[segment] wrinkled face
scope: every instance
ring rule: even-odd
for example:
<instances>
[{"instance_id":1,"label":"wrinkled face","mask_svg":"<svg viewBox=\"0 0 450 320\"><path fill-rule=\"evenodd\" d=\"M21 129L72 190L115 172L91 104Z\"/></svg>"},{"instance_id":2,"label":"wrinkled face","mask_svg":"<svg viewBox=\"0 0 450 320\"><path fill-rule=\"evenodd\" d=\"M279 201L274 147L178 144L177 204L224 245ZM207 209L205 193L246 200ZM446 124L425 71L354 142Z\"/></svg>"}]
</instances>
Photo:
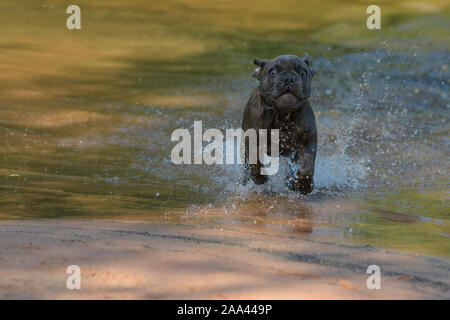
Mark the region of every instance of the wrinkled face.
<instances>
[{"instance_id":1,"label":"wrinkled face","mask_svg":"<svg viewBox=\"0 0 450 320\"><path fill-rule=\"evenodd\" d=\"M282 55L270 60L263 60L255 58L254 63L258 66L254 71L253 75L260 81L262 94L263 98L272 106L282 110L294 109L301 106L310 96L311 84L312 77L316 73L312 70L310 58L305 54L302 59L293 55Z\"/></svg>"}]
</instances>

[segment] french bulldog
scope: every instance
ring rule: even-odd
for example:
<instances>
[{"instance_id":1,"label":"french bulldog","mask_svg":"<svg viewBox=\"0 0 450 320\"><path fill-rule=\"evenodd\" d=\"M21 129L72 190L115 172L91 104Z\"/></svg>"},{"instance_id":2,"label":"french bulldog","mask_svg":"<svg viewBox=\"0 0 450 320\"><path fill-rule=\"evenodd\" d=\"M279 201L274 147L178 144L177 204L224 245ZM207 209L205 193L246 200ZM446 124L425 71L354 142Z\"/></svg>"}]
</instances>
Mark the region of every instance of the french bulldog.
<instances>
[{"instance_id":1,"label":"french bulldog","mask_svg":"<svg viewBox=\"0 0 450 320\"><path fill-rule=\"evenodd\" d=\"M315 185L313 180L317 145L317 131L314 113L309 102L312 78L315 74L310 57L305 53L302 58L292 55L281 55L271 60L266 60L255 58L254 63L257 67L253 70L253 75L260 83L251 93L243 114L242 127L244 131L251 129L259 130L266 129L268 133L273 129L279 129L279 152L281 156L290 157L291 161L298 164L298 170L287 177L287 184L290 189L305 194L311 193ZM248 160L249 146L248 141L245 145L245 174L244 183L250 178L257 184L264 184L268 179L267 175L261 174L262 160L258 158L256 164L250 164ZM268 135L267 150L270 155L270 133Z\"/></svg>"}]
</instances>

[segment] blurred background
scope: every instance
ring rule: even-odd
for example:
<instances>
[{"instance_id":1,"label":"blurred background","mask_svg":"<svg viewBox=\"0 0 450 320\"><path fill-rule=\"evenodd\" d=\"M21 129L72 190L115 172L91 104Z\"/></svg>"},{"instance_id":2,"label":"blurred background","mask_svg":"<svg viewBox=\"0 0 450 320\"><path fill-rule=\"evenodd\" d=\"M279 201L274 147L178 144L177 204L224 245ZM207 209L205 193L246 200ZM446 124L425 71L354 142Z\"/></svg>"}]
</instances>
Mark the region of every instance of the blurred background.
<instances>
[{"instance_id":1,"label":"blurred background","mask_svg":"<svg viewBox=\"0 0 450 320\"><path fill-rule=\"evenodd\" d=\"M254 230L328 239L335 242L349 242L450 257L449 170L449 90L450 5L448 1L378 1L381 11L381 30L368 30L366 8L373 3L365 1L246 1L175 0L165 1L124 0L72 1L1 0L0 10L0 219L59 218L112 218L229 226L235 224ZM284 185L282 172L265 186L239 186L239 166L173 165L170 159L172 130L179 128L192 128L194 120L203 120L203 128L238 128L249 92L257 84L251 76L253 57L270 58L287 53L301 56L305 51L311 55L317 74L313 81L311 102L317 118L319 137L315 192L307 197L289 192ZM81 7L81 30L68 30L66 8L73 3Z\"/></svg>"}]
</instances>

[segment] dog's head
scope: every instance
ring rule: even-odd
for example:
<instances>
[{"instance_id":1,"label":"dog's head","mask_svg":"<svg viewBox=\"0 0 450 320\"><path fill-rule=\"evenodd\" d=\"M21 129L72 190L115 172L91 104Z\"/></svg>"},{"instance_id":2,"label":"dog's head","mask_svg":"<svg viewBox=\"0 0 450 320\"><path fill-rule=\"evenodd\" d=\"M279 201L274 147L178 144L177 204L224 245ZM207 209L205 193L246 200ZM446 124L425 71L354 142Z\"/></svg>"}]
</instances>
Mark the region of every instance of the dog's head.
<instances>
[{"instance_id":1,"label":"dog's head","mask_svg":"<svg viewBox=\"0 0 450 320\"><path fill-rule=\"evenodd\" d=\"M254 59L254 63L258 67L253 71L253 76L257 78L261 85L261 92L264 99L272 106L278 109L290 109L299 107L309 98L311 89L311 81L315 73L312 68L309 56L305 53L302 58L292 55L282 55L270 60L264 60L257 58Z\"/></svg>"}]
</instances>

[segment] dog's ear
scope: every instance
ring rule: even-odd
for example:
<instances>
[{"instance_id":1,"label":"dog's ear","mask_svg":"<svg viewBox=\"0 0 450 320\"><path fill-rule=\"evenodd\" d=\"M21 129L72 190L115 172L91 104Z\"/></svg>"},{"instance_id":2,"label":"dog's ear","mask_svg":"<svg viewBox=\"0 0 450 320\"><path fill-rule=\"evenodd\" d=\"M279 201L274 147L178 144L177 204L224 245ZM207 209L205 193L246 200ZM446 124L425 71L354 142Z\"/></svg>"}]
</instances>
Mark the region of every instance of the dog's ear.
<instances>
[{"instance_id":1,"label":"dog's ear","mask_svg":"<svg viewBox=\"0 0 450 320\"><path fill-rule=\"evenodd\" d=\"M258 66L262 68L263 68L264 64L265 65L266 62L267 61L259 58L254 58L253 63Z\"/></svg>"},{"instance_id":2,"label":"dog's ear","mask_svg":"<svg viewBox=\"0 0 450 320\"><path fill-rule=\"evenodd\" d=\"M307 54L309 53L304 53L303 57L302 58L302 59L309 67L311 71L313 76L316 75L316 71L312 68L312 61L309 55Z\"/></svg>"},{"instance_id":3,"label":"dog's ear","mask_svg":"<svg viewBox=\"0 0 450 320\"><path fill-rule=\"evenodd\" d=\"M307 65L311 67L312 66L312 62L310 56L309 57L308 53L305 52L302 58L302 59Z\"/></svg>"},{"instance_id":4,"label":"dog's ear","mask_svg":"<svg viewBox=\"0 0 450 320\"><path fill-rule=\"evenodd\" d=\"M258 67L256 68L255 68L252 74L252 76L259 79L260 73L264 67L265 63L266 65L266 60L263 60L259 58L254 58L253 63Z\"/></svg>"}]
</instances>

